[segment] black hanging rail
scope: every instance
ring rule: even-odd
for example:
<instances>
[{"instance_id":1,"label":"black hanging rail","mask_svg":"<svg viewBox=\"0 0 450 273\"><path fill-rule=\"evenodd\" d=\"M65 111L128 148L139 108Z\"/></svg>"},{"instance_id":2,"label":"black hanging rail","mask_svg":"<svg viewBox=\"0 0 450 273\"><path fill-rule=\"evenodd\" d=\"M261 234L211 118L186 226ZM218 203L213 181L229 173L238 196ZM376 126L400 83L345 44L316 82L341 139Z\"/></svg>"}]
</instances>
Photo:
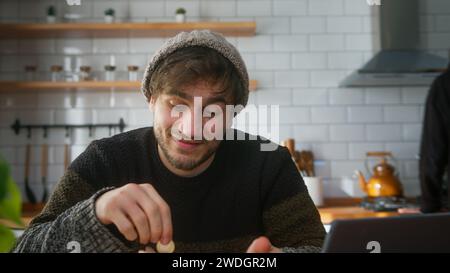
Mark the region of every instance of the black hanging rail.
<instances>
[{"instance_id":1,"label":"black hanging rail","mask_svg":"<svg viewBox=\"0 0 450 273\"><path fill-rule=\"evenodd\" d=\"M120 132L124 132L123 131L126 125L123 119L124 118L120 118L119 123L92 124L68 125L70 124L37 124L39 125L31 124L21 124L20 119L16 119L14 123L11 126L17 136L19 134L21 129L26 129L28 133L28 137L31 137L31 129L43 129L45 138L47 135L47 131L50 129L64 129L69 130L75 128L89 128L89 135L92 136L92 130L95 128L109 128L110 132L114 128L119 128Z\"/></svg>"}]
</instances>

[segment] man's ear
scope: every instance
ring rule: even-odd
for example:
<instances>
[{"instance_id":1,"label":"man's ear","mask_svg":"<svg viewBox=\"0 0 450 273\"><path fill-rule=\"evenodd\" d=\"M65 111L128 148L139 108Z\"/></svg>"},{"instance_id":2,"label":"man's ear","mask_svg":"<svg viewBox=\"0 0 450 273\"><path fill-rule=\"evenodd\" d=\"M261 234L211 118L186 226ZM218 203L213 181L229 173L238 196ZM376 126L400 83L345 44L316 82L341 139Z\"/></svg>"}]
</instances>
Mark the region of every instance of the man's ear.
<instances>
[{"instance_id":1,"label":"man's ear","mask_svg":"<svg viewBox=\"0 0 450 273\"><path fill-rule=\"evenodd\" d=\"M153 112L154 112L156 100L156 97L155 96L151 96L149 102L148 100L149 109Z\"/></svg>"}]
</instances>

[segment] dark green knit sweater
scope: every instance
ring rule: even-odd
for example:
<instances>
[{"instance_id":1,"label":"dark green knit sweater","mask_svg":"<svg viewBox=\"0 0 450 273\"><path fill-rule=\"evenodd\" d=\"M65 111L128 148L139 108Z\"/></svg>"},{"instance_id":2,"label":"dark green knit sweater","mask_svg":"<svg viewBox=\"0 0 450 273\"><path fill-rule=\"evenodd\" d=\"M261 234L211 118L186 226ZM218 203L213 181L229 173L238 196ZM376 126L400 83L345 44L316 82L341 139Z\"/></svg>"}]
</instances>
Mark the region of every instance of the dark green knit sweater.
<instances>
[{"instance_id":1,"label":"dark green knit sweater","mask_svg":"<svg viewBox=\"0 0 450 273\"><path fill-rule=\"evenodd\" d=\"M128 183L151 183L171 208L174 240L177 252L245 252L252 240L261 235L267 236L274 246L282 248L286 251L303 251L320 250L325 234L319 215L307 192L306 188L287 150L279 146L275 151L267 152L260 151L261 140L230 140L222 141L214 159L208 169L196 177L184 178L171 173L161 162L157 150L157 146L152 127L135 130L92 142L85 151L71 165L59 183L42 213L34 219L14 249L15 252L69 252L67 243L74 241L80 244L82 252L137 252L142 246L135 242L127 242L113 225L105 226L96 219L94 206L95 198L112 187L119 187Z\"/></svg>"}]
</instances>

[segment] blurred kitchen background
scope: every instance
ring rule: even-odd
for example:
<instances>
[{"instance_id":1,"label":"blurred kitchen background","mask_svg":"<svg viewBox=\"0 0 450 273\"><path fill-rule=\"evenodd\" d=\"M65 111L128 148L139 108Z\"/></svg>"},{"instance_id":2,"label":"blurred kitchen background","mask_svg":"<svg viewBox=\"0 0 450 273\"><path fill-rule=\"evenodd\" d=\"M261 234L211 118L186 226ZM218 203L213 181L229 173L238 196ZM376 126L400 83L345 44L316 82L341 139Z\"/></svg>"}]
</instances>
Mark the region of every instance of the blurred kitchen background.
<instances>
[{"instance_id":1,"label":"blurred kitchen background","mask_svg":"<svg viewBox=\"0 0 450 273\"><path fill-rule=\"evenodd\" d=\"M391 151L397 160L397 166L406 196L420 195L418 175L418 156L425 99L432 79L447 65L450 45L450 0L402 1L409 4L397 13L412 18L412 24L402 30L391 30L395 33L405 33L405 37L397 37L400 43L411 38L410 31L417 33L418 42L417 47L431 53L430 62L438 66L408 78L365 79L367 86L347 77L365 65L383 48L380 37L390 32L389 28L379 28L379 6L370 6L366 0L123 0L81 0L81 6L69 6L66 1L12 0L0 0L0 23L88 22L105 22L105 10L113 9L115 22L174 22L176 8L185 8L187 21L256 22L256 32L248 37L227 36L228 40L238 48L246 62L251 80L256 82L256 90L251 92L249 104L280 104L280 140L295 138L296 150L310 150L314 153L316 175L323 177L325 197L360 197L364 195L353 172L357 169L365 173L364 160L368 151ZM100 90L80 87L71 89L49 90L42 86L36 89L15 87L10 89L4 83L0 93L0 152L11 165L13 176L26 197L24 184L26 145L31 145L29 182L36 195L42 196L42 144L48 144L48 190L52 189L64 172L64 157L69 148L71 161L78 156L92 140L120 132L116 127L57 129L48 130L45 138L42 130L33 130L28 140L26 127L17 136L11 126L18 118L21 124L116 124L122 117L128 130L152 125L152 116L137 85L133 91L123 90L119 87ZM24 81L33 77L35 81L51 81L52 76L65 80L81 80L78 78L65 79L64 71L75 71L79 77L87 76L78 68L84 65L88 77L101 81L108 76L104 65L115 66L114 80L127 81L136 75L129 75L128 66L137 66L137 80L141 79L144 68L153 53L167 39L163 37L117 38L56 38L32 39L28 37L14 38L14 33L0 39L0 81ZM402 60L401 56L387 59L394 61ZM393 68L396 64L385 64L385 68Z\"/></svg>"}]
</instances>

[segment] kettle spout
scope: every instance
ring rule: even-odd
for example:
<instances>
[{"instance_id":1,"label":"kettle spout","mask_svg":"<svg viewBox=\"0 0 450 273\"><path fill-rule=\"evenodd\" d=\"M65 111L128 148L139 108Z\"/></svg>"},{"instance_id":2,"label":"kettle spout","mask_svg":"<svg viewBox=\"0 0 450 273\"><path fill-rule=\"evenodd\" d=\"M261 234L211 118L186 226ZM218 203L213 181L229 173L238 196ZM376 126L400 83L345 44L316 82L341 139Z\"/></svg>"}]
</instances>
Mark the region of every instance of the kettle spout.
<instances>
[{"instance_id":1,"label":"kettle spout","mask_svg":"<svg viewBox=\"0 0 450 273\"><path fill-rule=\"evenodd\" d=\"M361 171L357 170L355 170L355 174L358 178L360 187L363 192L367 193L367 183L364 176Z\"/></svg>"}]
</instances>

